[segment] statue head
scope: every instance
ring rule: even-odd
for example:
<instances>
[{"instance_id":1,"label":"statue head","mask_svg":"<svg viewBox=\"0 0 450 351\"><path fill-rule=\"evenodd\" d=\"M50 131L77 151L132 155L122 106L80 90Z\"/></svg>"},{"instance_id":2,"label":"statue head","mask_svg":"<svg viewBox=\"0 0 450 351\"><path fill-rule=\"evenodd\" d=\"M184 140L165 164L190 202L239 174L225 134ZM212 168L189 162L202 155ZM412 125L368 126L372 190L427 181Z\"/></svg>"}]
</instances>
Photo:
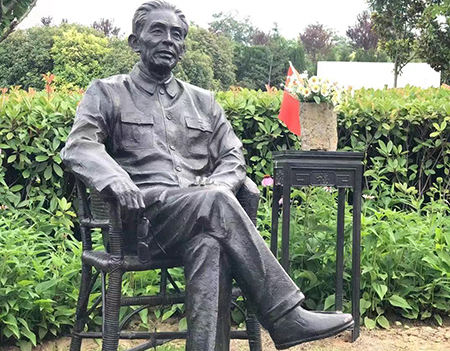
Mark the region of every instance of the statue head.
<instances>
[{"instance_id":1,"label":"statue head","mask_svg":"<svg viewBox=\"0 0 450 351\"><path fill-rule=\"evenodd\" d=\"M183 13L174 6L162 0L147 1L137 9L133 18L132 34L129 36L128 41L132 49L140 55L141 61L148 72L164 77L175 67L185 51L185 38L187 34L189 26Z\"/></svg>"}]
</instances>

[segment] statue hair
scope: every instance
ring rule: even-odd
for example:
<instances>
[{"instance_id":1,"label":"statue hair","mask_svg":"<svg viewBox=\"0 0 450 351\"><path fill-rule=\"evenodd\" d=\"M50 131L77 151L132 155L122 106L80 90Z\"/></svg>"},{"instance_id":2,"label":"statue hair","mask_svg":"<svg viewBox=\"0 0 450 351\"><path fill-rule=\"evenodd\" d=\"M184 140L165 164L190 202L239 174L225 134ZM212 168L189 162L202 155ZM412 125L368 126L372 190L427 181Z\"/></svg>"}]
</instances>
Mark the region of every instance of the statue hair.
<instances>
[{"instance_id":1,"label":"statue hair","mask_svg":"<svg viewBox=\"0 0 450 351\"><path fill-rule=\"evenodd\" d=\"M162 10L164 9L173 11L178 17L182 23L183 34L185 38L189 29L189 25L183 12L173 5L163 0L152 0L144 3L137 9L133 17L132 29L133 35L139 36L144 26L147 19L148 14L152 11L157 10Z\"/></svg>"}]
</instances>

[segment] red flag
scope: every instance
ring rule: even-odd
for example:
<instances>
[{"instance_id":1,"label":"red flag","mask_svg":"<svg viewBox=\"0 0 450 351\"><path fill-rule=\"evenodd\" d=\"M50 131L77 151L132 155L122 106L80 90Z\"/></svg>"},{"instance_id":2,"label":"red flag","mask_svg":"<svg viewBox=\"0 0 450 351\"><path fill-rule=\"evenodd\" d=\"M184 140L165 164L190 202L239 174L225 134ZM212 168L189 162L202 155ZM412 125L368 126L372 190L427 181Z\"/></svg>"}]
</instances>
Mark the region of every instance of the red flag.
<instances>
[{"instance_id":1,"label":"red flag","mask_svg":"<svg viewBox=\"0 0 450 351\"><path fill-rule=\"evenodd\" d=\"M280 111L278 118L285 123L289 130L298 136L300 136L301 132L300 121L300 102L288 92L284 90L283 98ZM288 84L291 76L296 75L298 76L298 73L292 65L290 62L290 64L286 81L286 87Z\"/></svg>"}]
</instances>

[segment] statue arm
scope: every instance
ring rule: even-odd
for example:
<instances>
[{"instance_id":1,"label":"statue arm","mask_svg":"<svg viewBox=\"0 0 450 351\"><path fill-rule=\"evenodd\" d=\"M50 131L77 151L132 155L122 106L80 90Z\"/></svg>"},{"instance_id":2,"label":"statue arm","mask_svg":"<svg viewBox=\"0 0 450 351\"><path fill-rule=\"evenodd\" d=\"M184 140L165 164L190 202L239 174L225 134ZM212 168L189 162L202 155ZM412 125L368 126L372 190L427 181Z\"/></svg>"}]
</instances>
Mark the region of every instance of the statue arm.
<instances>
[{"instance_id":1,"label":"statue arm","mask_svg":"<svg viewBox=\"0 0 450 351\"><path fill-rule=\"evenodd\" d=\"M64 148L61 152L61 156L67 169L85 182L85 184L96 189L97 191L101 191L113 182L120 179L132 181L129 176L106 151L105 144L110 134L114 121L112 117L114 110L114 104L112 100L105 84L99 81L95 81L87 90L77 110L74 124Z\"/></svg>"},{"instance_id":2,"label":"statue arm","mask_svg":"<svg viewBox=\"0 0 450 351\"><path fill-rule=\"evenodd\" d=\"M246 169L245 160L242 151L242 144L235 134L230 122L226 118L224 110L213 100L214 125L212 139L210 146L210 154L212 158L213 166L213 172L208 178L209 181L215 184L227 186L236 194L246 177Z\"/></svg>"}]
</instances>

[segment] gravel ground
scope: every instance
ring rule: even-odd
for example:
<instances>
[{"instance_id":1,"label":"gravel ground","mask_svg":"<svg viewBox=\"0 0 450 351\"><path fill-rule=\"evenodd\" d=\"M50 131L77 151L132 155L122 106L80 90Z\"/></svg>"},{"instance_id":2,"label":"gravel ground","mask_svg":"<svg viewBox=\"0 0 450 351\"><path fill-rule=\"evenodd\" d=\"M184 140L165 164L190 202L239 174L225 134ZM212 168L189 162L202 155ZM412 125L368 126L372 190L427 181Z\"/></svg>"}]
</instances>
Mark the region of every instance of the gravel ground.
<instances>
[{"instance_id":1,"label":"gravel ground","mask_svg":"<svg viewBox=\"0 0 450 351\"><path fill-rule=\"evenodd\" d=\"M388 330L383 330L379 329L370 331L362 327L361 337L354 343L350 342L351 335L350 332L345 332L335 337L326 339L297 346L288 350L297 351L398 351L446 351L450 350L450 323L448 320L444 327L434 327L426 325L413 326L396 323L396 325ZM49 341L33 349L33 351L65 351L69 349L70 338L65 337L53 341ZM180 351L184 350L184 342L180 341L175 341L156 349L159 351ZM90 340L83 343L82 351L100 351L99 341ZM230 351L245 351L249 350L248 345L246 341L238 341L233 340L231 346ZM268 334L264 331L263 336L263 351L274 351L276 350ZM134 342L125 341L121 343L119 350L124 350L131 346L136 345ZM15 347L0 347L0 351L20 351ZM175 328L176 324L172 327Z\"/></svg>"},{"instance_id":2,"label":"gravel ground","mask_svg":"<svg viewBox=\"0 0 450 351\"><path fill-rule=\"evenodd\" d=\"M338 336L297 346L289 349L293 351L445 351L450 351L450 319L446 319L442 327L431 326L424 324L416 325L405 323L395 322L393 327L387 330L382 329L370 330L362 328L361 333L361 337L355 342L351 344L351 332L346 332L342 333ZM48 341L43 344L36 347L33 351L69 351L70 338L64 337L56 340ZM184 351L184 341L174 341L170 343L158 348L157 351ZM83 342L82 351L101 351L100 340L87 340ZM247 351L249 350L247 341L237 340L232 340L231 344L230 351ZM263 351L276 351L275 347L267 332L263 331ZM178 320L168 320L163 325L159 324L154 326L161 330L177 330L178 326ZM139 342L134 341L122 341L118 351L123 351L132 346L136 346ZM21 351L16 347L10 347L0 346L0 351Z\"/></svg>"}]
</instances>

